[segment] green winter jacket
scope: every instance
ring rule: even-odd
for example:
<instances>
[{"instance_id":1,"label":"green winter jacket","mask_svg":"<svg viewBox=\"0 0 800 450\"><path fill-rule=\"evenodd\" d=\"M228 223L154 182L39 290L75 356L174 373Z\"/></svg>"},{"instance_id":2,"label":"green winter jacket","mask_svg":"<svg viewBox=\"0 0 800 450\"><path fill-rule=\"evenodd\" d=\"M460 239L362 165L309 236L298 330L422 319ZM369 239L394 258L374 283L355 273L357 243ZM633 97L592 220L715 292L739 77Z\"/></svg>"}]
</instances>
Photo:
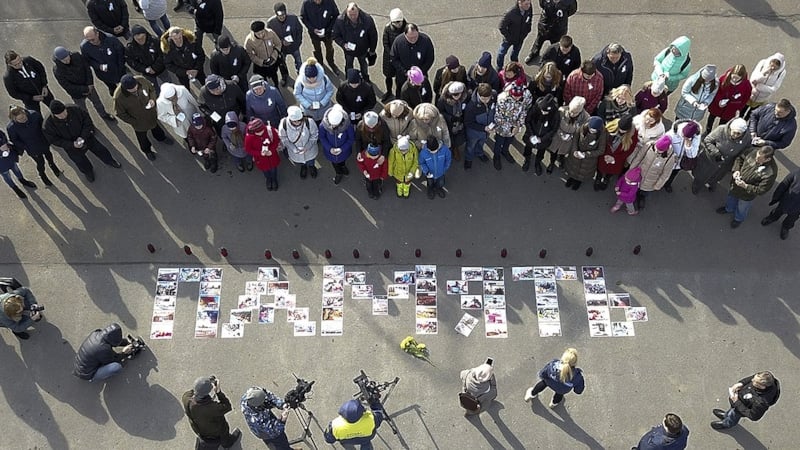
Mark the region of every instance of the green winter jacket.
<instances>
[{"instance_id":1,"label":"green winter jacket","mask_svg":"<svg viewBox=\"0 0 800 450\"><path fill-rule=\"evenodd\" d=\"M777 173L777 164L773 158L761 165L756 163L757 148L753 148L748 152L744 152L736 158L733 168L733 172L739 170L741 179L748 185L744 188L737 186L734 180L731 180L730 194L741 200L749 201L770 191L776 181Z\"/></svg>"},{"instance_id":2,"label":"green winter jacket","mask_svg":"<svg viewBox=\"0 0 800 450\"><path fill-rule=\"evenodd\" d=\"M681 36L673 41L668 47L657 54L654 59L654 70L651 75L651 80L654 81L662 74L668 75L666 82L666 86L669 92L675 91L679 85L691 72L691 59L689 54L691 43L690 39L685 36ZM682 55L678 56L673 55L671 51L672 47L676 47Z\"/></svg>"}]
</instances>

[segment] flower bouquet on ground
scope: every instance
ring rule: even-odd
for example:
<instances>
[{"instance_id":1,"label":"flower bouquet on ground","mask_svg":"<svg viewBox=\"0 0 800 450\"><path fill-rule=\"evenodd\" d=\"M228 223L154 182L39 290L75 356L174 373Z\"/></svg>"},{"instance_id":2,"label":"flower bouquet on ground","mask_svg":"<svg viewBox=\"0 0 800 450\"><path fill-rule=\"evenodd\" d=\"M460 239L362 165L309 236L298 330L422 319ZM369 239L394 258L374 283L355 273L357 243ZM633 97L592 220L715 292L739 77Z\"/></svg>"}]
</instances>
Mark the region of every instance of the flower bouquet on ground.
<instances>
[{"instance_id":1,"label":"flower bouquet on ground","mask_svg":"<svg viewBox=\"0 0 800 450\"><path fill-rule=\"evenodd\" d=\"M425 361L435 367L435 365L430 361L429 357L429 353L428 349L424 343L420 343L415 340L412 336L408 336L401 341L400 348L405 352L417 358Z\"/></svg>"}]
</instances>

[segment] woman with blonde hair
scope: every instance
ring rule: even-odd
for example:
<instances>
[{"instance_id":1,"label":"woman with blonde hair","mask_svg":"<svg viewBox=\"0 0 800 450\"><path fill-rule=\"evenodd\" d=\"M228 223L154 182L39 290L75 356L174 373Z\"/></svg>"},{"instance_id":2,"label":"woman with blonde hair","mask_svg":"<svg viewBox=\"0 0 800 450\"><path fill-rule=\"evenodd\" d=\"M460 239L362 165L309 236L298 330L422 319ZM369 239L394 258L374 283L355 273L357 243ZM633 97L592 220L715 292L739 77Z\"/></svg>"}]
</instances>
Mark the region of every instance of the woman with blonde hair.
<instances>
[{"instance_id":1,"label":"woman with blonde hair","mask_svg":"<svg viewBox=\"0 0 800 450\"><path fill-rule=\"evenodd\" d=\"M554 391L555 393L549 405L552 408L561 403L566 393L573 391L577 394L581 394L584 389L584 380L581 369L576 367L578 355L576 348L569 348L565 350L560 359L554 359L547 364L539 373L540 381L533 387L528 389L524 396L524 401L529 402L547 387Z\"/></svg>"},{"instance_id":2,"label":"woman with blonde hair","mask_svg":"<svg viewBox=\"0 0 800 450\"><path fill-rule=\"evenodd\" d=\"M612 89L606 97L600 104L597 110L596 115L600 117L607 123L627 115L631 116L636 115L635 100L629 85L622 85Z\"/></svg>"}]
</instances>

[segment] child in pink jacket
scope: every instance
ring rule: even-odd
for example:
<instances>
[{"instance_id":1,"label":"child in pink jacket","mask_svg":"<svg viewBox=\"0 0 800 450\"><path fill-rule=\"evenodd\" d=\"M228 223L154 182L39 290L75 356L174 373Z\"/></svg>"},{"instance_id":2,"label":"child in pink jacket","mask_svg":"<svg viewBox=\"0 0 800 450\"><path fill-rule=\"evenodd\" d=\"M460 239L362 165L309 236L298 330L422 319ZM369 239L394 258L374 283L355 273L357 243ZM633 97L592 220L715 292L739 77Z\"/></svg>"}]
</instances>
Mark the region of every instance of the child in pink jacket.
<instances>
[{"instance_id":1,"label":"child in pink jacket","mask_svg":"<svg viewBox=\"0 0 800 450\"><path fill-rule=\"evenodd\" d=\"M617 199L615 204L609 212L614 213L620 210L622 205L625 204L627 211L629 215L635 215L639 213L634 204L642 177L640 168L636 167L627 171L624 177L620 177L617 182L615 188Z\"/></svg>"}]
</instances>

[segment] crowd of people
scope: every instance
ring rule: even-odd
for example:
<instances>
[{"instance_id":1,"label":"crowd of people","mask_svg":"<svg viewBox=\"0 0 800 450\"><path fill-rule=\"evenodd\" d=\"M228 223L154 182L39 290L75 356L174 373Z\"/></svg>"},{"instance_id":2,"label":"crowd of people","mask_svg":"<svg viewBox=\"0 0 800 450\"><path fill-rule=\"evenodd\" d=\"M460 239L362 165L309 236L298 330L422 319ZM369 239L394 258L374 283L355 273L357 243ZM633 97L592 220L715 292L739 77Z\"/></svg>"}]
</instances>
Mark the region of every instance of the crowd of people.
<instances>
[{"instance_id":1,"label":"crowd of people","mask_svg":"<svg viewBox=\"0 0 800 450\"><path fill-rule=\"evenodd\" d=\"M613 184L617 200L611 210L639 214L652 191L672 192L673 181L684 171L692 174L691 192L712 191L730 174L730 191L721 214L733 213L732 228L740 226L754 199L771 191L778 174L773 152L787 149L796 134L796 109L788 99L775 96L787 74L784 54L776 53L757 62L750 73L742 63L721 71L712 63L698 67L691 57L691 39L682 35L653 57L651 79L638 89L633 86L633 56L620 43L610 42L591 58L584 57L568 32L569 18L577 12L577 0L539 0L540 16L535 21L530 0L516 0L500 21L501 43L494 62L488 50L466 68L455 54L446 57L444 66L435 69L434 41L397 8L390 11L382 35L385 93L378 102L369 69L377 63L378 31L374 18L353 2L340 11L334 0L303 0L298 16L288 11L285 3L275 3L270 19L252 21L241 45L225 27L221 0L180 0L174 10L185 8L195 19L194 31L171 25L165 0L133 1L154 33L131 21L125 0L88 0L89 21L77 52L60 45L52 53L52 72L74 106L54 97L42 62L8 49L4 82L9 95L23 103L10 109L9 137L0 136L0 173L19 198L27 198L11 174L26 188L35 189L37 184L25 178L16 162L25 151L34 159L43 184L53 185L45 171L45 160L57 178L61 173L48 147L60 147L91 183L96 177L87 151L109 166L121 167L109 149L99 141L86 104L89 99L99 116L112 124L119 119L133 127L140 150L152 162L157 155L148 135L168 147L176 135L209 172L217 172L219 152L226 149L238 171L261 170L269 191L278 190L278 167L287 159L304 179L318 177L320 153L332 164L335 185L349 175L348 161L354 158L370 198L380 198L386 179L394 179L397 197L409 198L411 182L423 177L429 198L446 197L445 176L454 161L463 160L464 170L472 170L473 160L488 162L487 143L490 139L493 168L502 170L503 160L517 164L508 149L519 137L522 142L522 170L551 174L560 167L569 189L577 190L588 181L598 191ZM765 226L786 213L779 236L784 240L800 213L796 172L784 179L776 207L762 222ZM95 77L107 87L116 117L107 110L95 87ZM537 21L537 36L522 64L518 54ZM303 25L314 49L312 58L302 56ZM203 36L208 34L215 48L208 59L203 47ZM296 76L291 86L286 56L292 56ZM336 46L344 53L344 74L336 62ZM47 118L41 116L42 103L51 110ZM526 64L539 67L529 73Z\"/></svg>"}]
</instances>

